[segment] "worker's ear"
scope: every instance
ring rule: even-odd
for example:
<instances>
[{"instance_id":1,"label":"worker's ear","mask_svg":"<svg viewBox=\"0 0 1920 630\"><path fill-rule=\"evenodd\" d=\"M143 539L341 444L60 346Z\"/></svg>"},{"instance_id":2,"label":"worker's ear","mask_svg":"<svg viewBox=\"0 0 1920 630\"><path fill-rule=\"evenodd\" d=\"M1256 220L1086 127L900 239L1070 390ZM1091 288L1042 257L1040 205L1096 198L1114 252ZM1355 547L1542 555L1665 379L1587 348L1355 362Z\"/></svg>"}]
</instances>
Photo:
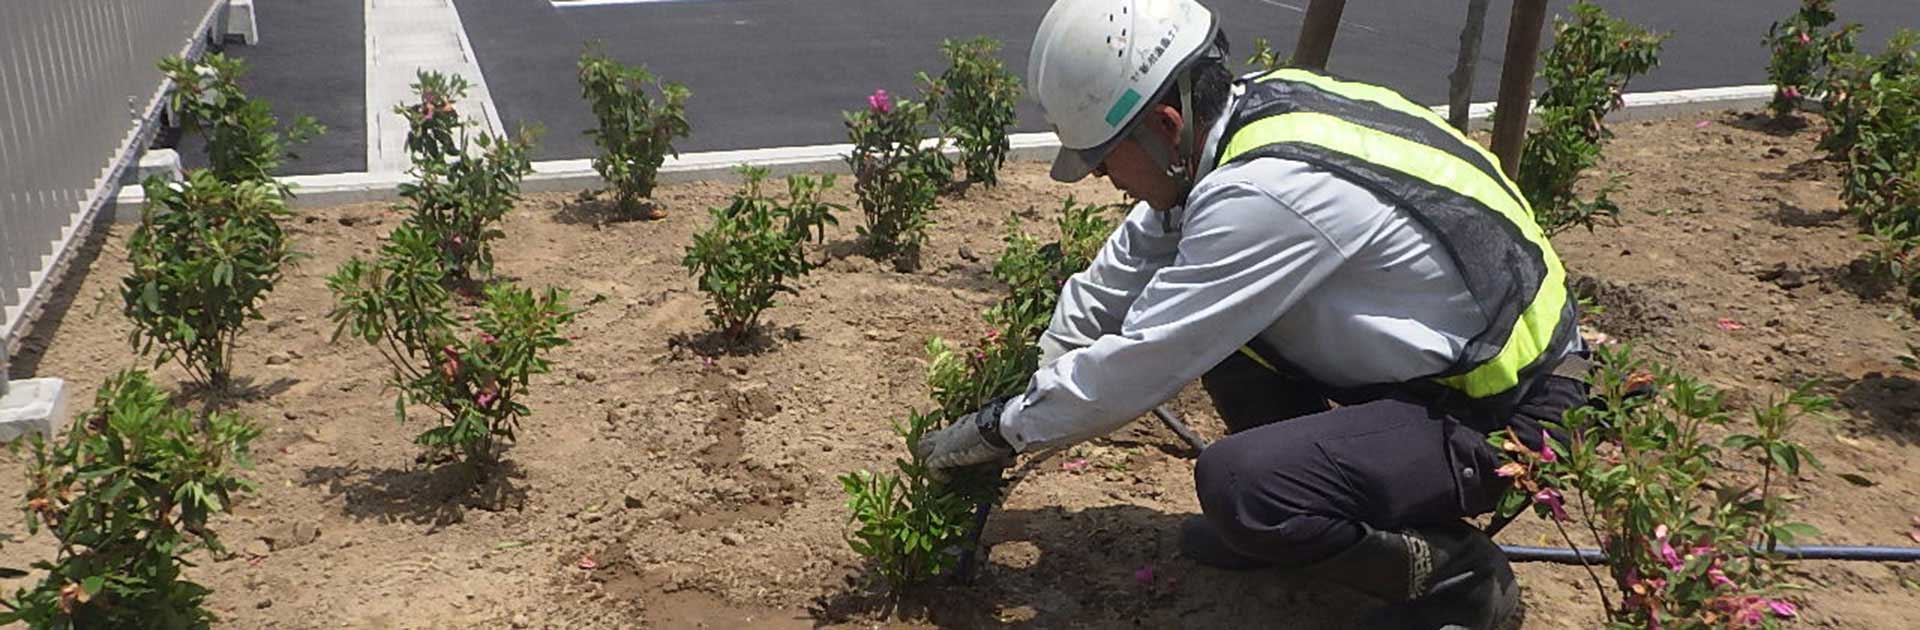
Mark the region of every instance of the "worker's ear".
<instances>
[{"instance_id":1,"label":"worker's ear","mask_svg":"<svg viewBox=\"0 0 1920 630\"><path fill-rule=\"evenodd\" d=\"M1155 126L1156 131L1160 132L1171 146L1179 136L1182 126L1185 122L1180 112L1174 107L1164 104L1154 104L1155 115L1149 122Z\"/></svg>"}]
</instances>

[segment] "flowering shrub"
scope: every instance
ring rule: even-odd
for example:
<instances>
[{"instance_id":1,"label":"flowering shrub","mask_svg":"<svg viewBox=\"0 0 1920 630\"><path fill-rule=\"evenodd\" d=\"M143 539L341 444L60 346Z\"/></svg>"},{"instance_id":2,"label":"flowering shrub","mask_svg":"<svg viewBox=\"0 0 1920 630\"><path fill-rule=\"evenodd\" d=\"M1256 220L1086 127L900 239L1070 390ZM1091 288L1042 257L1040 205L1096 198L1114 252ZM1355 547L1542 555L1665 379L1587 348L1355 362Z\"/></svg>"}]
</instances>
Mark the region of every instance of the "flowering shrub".
<instances>
[{"instance_id":1,"label":"flowering shrub","mask_svg":"<svg viewBox=\"0 0 1920 630\"><path fill-rule=\"evenodd\" d=\"M927 379L936 408L930 412L910 411L906 423L895 423L895 431L904 438L910 457L895 460L896 472L855 472L840 477L857 528L848 541L895 589L951 571L956 556L950 551L969 541L973 526L970 516L977 505L997 499L1001 482L998 470L961 471L944 480L933 480L914 449L923 434L963 419L994 399L1019 393L1039 364L1038 338L1049 322L1059 289L1070 275L1088 266L1112 226L1100 215L1105 207L1078 204L1069 198L1057 223L1061 240L1043 245L1011 224L1005 251L994 265L995 277L1009 284L1009 294L985 315L995 329L968 347L956 347L941 338L929 339L926 348L930 360Z\"/></svg>"},{"instance_id":2,"label":"flowering shrub","mask_svg":"<svg viewBox=\"0 0 1920 630\"><path fill-rule=\"evenodd\" d=\"M903 270L917 269L919 248L926 241L926 231L938 194L951 180L951 167L937 147L922 147L923 130L930 116L926 104L903 100L896 102L882 89L869 96L867 111L845 113L850 142L855 146L847 159L855 178L855 192L866 221L858 230L878 254L894 256L896 266Z\"/></svg>"},{"instance_id":3,"label":"flowering shrub","mask_svg":"<svg viewBox=\"0 0 1920 630\"><path fill-rule=\"evenodd\" d=\"M1882 53L1872 56L1850 54L1837 58L1827 94L1825 115L1832 126L1824 144L1847 164L1841 197L1869 234L1868 239L1875 244L1874 266L1900 285L1906 286L1913 306L1920 309L1920 31L1905 30L1895 35Z\"/></svg>"},{"instance_id":4,"label":"flowering shrub","mask_svg":"<svg viewBox=\"0 0 1920 630\"><path fill-rule=\"evenodd\" d=\"M155 366L176 359L196 381L215 390L225 390L230 380L235 340L249 322L262 319L259 306L297 256L279 222L288 213L278 187L269 180L224 181L211 170L195 170L181 183L151 177L144 186L148 202L128 243L129 274L122 282L123 310L134 326L129 339L140 353L154 356Z\"/></svg>"},{"instance_id":5,"label":"flowering shrub","mask_svg":"<svg viewBox=\"0 0 1920 630\"><path fill-rule=\"evenodd\" d=\"M1800 420L1829 408L1832 400L1811 395L1807 386L1752 413L1752 424L1735 428L1718 391L1678 372L1633 358L1630 349L1600 349L1594 386L1606 406L1571 410L1552 430L1559 433L1524 440L1508 431L1490 438L1511 457L1497 473L1513 479L1520 492L1510 493L1502 509L1512 511L1530 497L1537 513L1553 522L1568 546L1574 546L1566 504L1569 496L1581 508L1587 530L1608 558L1611 592L1593 577L1612 628L1772 628L1778 619L1795 616L1798 606L1782 597L1789 589L1785 559L1774 551L1777 545L1817 534L1813 527L1790 521L1790 500L1782 490L1804 464L1819 465L1808 450L1788 438ZM1745 455L1759 467L1758 479L1735 480L1720 463L1726 455ZM1716 444L1708 433L1723 427L1737 431ZM1645 397L1631 393L1650 386L1653 393Z\"/></svg>"},{"instance_id":6,"label":"flowering shrub","mask_svg":"<svg viewBox=\"0 0 1920 630\"><path fill-rule=\"evenodd\" d=\"M644 67L631 67L620 64L599 51L589 49L578 61L578 80L598 122L598 127L586 132L600 149L593 161L594 169L614 188L616 205L620 212L630 214L637 210L639 200L650 197L655 186L657 173L667 154L678 155L672 143L674 139L687 137L691 129L684 109L691 92L681 84L658 80ZM658 101L646 92L647 84L653 84L662 97Z\"/></svg>"},{"instance_id":7,"label":"flowering shrub","mask_svg":"<svg viewBox=\"0 0 1920 630\"><path fill-rule=\"evenodd\" d=\"M558 333L576 314L565 306L566 293L551 289L539 294L504 284L489 285L471 330L457 330L450 312L435 240L412 225L402 225L390 234L377 259L371 263L353 257L327 279L337 303L330 316L336 323L335 339L347 333L374 346L392 367L392 383L400 393L395 402L395 417L405 423L409 404L427 405L434 412L436 424L416 436L415 440L437 457L456 457L482 468L497 462L502 443L514 441L519 420L531 413L523 402L531 376L549 371L546 353L569 342Z\"/></svg>"},{"instance_id":8,"label":"flowering shrub","mask_svg":"<svg viewBox=\"0 0 1920 630\"><path fill-rule=\"evenodd\" d=\"M177 405L141 371L126 371L111 377L97 393L95 407L53 445L37 434L13 445L14 451L29 450L24 509L29 531L36 534L44 527L57 542L54 559L33 564L47 575L37 584L0 601L0 624L23 622L30 628L208 628L215 616L202 606L210 590L182 577L183 556L199 548L222 549L209 525L212 515L230 510L236 495L253 487L235 473L248 465L248 447L260 429L242 418L218 413L200 417Z\"/></svg>"},{"instance_id":9,"label":"flowering shrub","mask_svg":"<svg viewBox=\"0 0 1920 630\"><path fill-rule=\"evenodd\" d=\"M454 106L467 95L468 83L460 76L421 70L413 87L419 102L400 105L394 110L410 122L406 145L413 162L409 172L417 181L400 184L397 192L406 201L401 207L409 212L408 222L435 240L448 281L467 282L479 275L491 275L493 259L489 242L505 236L497 226L520 197L520 179L531 170L530 154L533 137L525 132L513 139L485 134L469 135L466 122Z\"/></svg>"},{"instance_id":10,"label":"flowering shrub","mask_svg":"<svg viewBox=\"0 0 1920 630\"><path fill-rule=\"evenodd\" d=\"M760 185L768 174L765 169L747 167L742 169L747 181L726 207L711 209L713 222L707 230L694 236L682 264L698 278L698 286L714 303L707 311L710 320L731 340L737 342L755 328L761 312L773 306L776 294L795 292L790 282L808 273L814 266L805 257L804 243L824 238L824 225L838 224L832 213L846 208L820 200L821 194L832 187L835 178L830 175L821 180L799 175L787 178L788 202L783 206L761 192Z\"/></svg>"},{"instance_id":11,"label":"flowering shrub","mask_svg":"<svg viewBox=\"0 0 1920 630\"><path fill-rule=\"evenodd\" d=\"M1829 32L1824 30L1836 21L1837 17L1831 7L1833 0L1802 0L1802 5L1792 16L1771 24L1764 42L1772 52L1767 74L1776 91L1769 107L1776 117L1785 117L1797 111L1801 99L1826 92L1832 58L1854 52L1858 25L1851 25Z\"/></svg>"},{"instance_id":12,"label":"flowering shrub","mask_svg":"<svg viewBox=\"0 0 1920 630\"><path fill-rule=\"evenodd\" d=\"M300 115L282 136L279 120L267 102L247 97L236 81L246 72L245 61L214 53L196 61L171 56L158 63L159 69L175 86L169 97L170 108L182 115L184 126L199 129L205 136L210 168L216 176L227 182L254 181L273 182L273 175L292 154L286 145L303 142L324 131L312 118ZM288 188L277 184L284 195Z\"/></svg>"},{"instance_id":13,"label":"flowering shrub","mask_svg":"<svg viewBox=\"0 0 1920 630\"><path fill-rule=\"evenodd\" d=\"M1554 43L1542 59L1542 75L1547 85L1534 104L1538 128L1529 133L1523 148L1518 183L1542 228L1550 235L1576 225L1591 229L1597 217L1616 216L1619 208L1608 197L1622 185L1613 177L1588 200L1580 200L1573 189L1581 174L1599 162L1601 141L1610 136L1602 122L1607 113L1618 108L1630 78L1654 68L1665 35L1651 34L1641 28L1610 17L1600 8L1583 0L1572 5L1573 21L1556 18Z\"/></svg>"},{"instance_id":14,"label":"flowering shrub","mask_svg":"<svg viewBox=\"0 0 1920 630\"><path fill-rule=\"evenodd\" d=\"M949 65L937 80L930 80L922 73L921 80L928 85L928 100L938 112L943 135L953 139L960 150L968 180L991 185L997 184L997 171L1004 163L1010 148L1006 130L1015 122L1015 107L1022 93L1020 82L995 56L1001 46L999 41L985 37L964 41L945 40L941 46Z\"/></svg>"}]
</instances>

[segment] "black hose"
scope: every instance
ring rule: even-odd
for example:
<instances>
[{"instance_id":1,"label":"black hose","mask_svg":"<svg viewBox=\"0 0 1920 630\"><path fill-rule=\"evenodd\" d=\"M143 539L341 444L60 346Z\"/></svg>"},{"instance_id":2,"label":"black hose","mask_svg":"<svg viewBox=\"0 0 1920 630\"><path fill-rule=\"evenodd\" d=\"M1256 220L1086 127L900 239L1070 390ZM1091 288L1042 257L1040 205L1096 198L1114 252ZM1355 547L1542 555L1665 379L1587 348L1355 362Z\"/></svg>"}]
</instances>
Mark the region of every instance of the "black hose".
<instances>
[{"instance_id":1,"label":"black hose","mask_svg":"<svg viewBox=\"0 0 1920 630\"><path fill-rule=\"evenodd\" d=\"M1777 550L1789 559L1804 560L1867 561L1882 562L1920 562L1920 548L1867 546L1831 546L1823 545L1801 546L1782 546ZM1599 549L1586 548L1575 550L1567 548L1502 545L1502 549L1510 560L1518 562L1546 562L1571 565L1590 564L1605 564L1606 558Z\"/></svg>"}]
</instances>

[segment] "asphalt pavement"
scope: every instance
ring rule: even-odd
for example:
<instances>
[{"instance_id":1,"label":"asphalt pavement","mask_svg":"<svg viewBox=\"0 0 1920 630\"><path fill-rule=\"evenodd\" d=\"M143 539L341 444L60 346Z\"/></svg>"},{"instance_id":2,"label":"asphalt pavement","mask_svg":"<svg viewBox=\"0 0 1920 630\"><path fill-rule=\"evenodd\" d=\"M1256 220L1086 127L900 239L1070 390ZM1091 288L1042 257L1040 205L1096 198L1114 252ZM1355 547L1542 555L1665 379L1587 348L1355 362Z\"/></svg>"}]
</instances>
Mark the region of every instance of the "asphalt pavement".
<instances>
[{"instance_id":1,"label":"asphalt pavement","mask_svg":"<svg viewBox=\"0 0 1920 630\"><path fill-rule=\"evenodd\" d=\"M260 38L259 45L227 44L223 52L247 60L251 69L239 82L251 95L268 100L283 121L291 121L295 115L311 116L328 130L308 143L292 147L300 158L288 162L284 174L308 174L364 171L366 167L365 65L364 0L256 0ZM201 143L192 138L183 138L178 148L187 167L203 166L206 162Z\"/></svg>"},{"instance_id":2,"label":"asphalt pavement","mask_svg":"<svg viewBox=\"0 0 1920 630\"><path fill-rule=\"evenodd\" d=\"M544 0L454 0L505 125L538 125L547 131L535 155L539 159L583 158L594 152L583 131L593 123L574 77L575 62L587 41L600 41L617 60L640 64L691 89L692 136L679 144L683 152L843 142L842 111L865 107L865 96L878 87L900 96L917 94L916 71L939 72L941 39L987 35L1006 42L1001 58L1022 76L1034 30L1051 0L691 0L559 8ZM361 0L257 0L263 43L257 48L230 46L256 66L255 92L286 110L316 114L334 130L327 139L308 147L294 173L364 170L364 97L339 74L361 67L361 27L340 22L360 19ZM1616 16L1672 34L1658 69L1632 83L1632 91L1645 91L1765 83L1767 52L1760 41L1769 23L1792 12L1798 0L1615 0L1600 3ZM1329 64L1333 72L1394 87L1423 103L1444 103L1466 2L1351 0ZM1290 52L1308 0L1212 0L1238 56L1244 58L1254 37L1268 37L1281 52ZM1862 40L1874 48L1900 26L1920 28L1920 4L1912 0L1846 0L1837 4L1843 20L1867 25ZM1492 3L1473 100L1493 100L1511 2ZM1045 131L1037 108L1030 100L1022 104L1018 131ZM1556 0L1552 12L1563 15L1571 0Z\"/></svg>"}]
</instances>

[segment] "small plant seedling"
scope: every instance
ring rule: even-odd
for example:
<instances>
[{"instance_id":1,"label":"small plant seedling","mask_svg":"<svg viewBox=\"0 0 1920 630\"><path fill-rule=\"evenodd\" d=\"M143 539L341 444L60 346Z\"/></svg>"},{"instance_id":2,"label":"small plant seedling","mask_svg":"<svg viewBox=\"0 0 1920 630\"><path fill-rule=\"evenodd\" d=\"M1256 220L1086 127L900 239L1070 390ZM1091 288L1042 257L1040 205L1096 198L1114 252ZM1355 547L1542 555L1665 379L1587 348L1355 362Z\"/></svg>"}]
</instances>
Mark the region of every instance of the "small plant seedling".
<instances>
[{"instance_id":1,"label":"small plant seedling","mask_svg":"<svg viewBox=\"0 0 1920 630\"><path fill-rule=\"evenodd\" d=\"M1777 120L1791 116L1799 109L1802 99L1826 93L1833 60L1838 56L1849 54L1855 51L1858 25L1850 25L1831 31L1825 30L1838 20L1832 8L1834 0L1802 0L1800 8L1786 19L1772 23L1764 40L1771 53L1768 69L1769 78L1776 90L1769 107Z\"/></svg>"},{"instance_id":2,"label":"small plant seedling","mask_svg":"<svg viewBox=\"0 0 1920 630\"><path fill-rule=\"evenodd\" d=\"M504 443L515 441L518 422L532 412L524 403L532 376L550 371L547 353L570 342L559 332L576 314L565 305L566 293L551 289L539 293L505 284L490 285L470 331L457 329L450 311L436 241L408 223L392 232L376 260L349 259L327 281L337 303L330 316L336 323L335 339L348 334L377 348L392 368L392 383L399 391L394 410L397 419L406 422L410 404L425 405L434 412L435 424L414 438L437 458L451 457L465 461L483 473L498 461Z\"/></svg>"},{"instance_id":3,"label":"small plant seedling","mask_svg":"<svg viewBox=\"0 0 1920 630\"><path fill-rule=\"evenodd\" d=\"M248 181L275 182L274 176L287 159L298 157L290 151L289 145L304 142L325 130L310 117L300 115L283 133L270 105L264 101L248 97L237 82L246 72L245 61L213 52L197 60L169 57L159 62L158 67L175 87L169 94L170 110L181 113L183 126L200 131L205 137L210 170L224 182ZM285 184L275 184L283 196L290 191Z\"/></svg>"},{"instance_id":4,"label":"small plant seedling","mask_svg":"<svg viewBox=\"0 0 1920 630\"><path fill-rule=\"evenodd\" d=\"M205 629L216 619L203 605L212 592L182 575L186 555L200 548L221 550L220 541L209 525L213 516L231 510L235 497L253 488L237 472L248 465L249 444L261 431L247 420L220 412L200 417L177 405L141 371L125 371L110 378L96 394L95 407L54 443L37 434L13 445L14 452L28 451L24 508L30 533L48 532L56 542L54 558L32 565L46 574L37 584L0 601L0 624L23 622L30 628L130 628Z\"/></svg>"},{"instance_id":5,"label":"small plant seedling","mask_svg":"<svg viewBox=\"0 0 1920 630\"><path fill-rule=\"evenodd\" d=\"M1050 318L1060 287L1070 275L1088 266L1110 229L1101 206L1079 204L1068 199L1057 222L1061 239L1044 245L1010 225L1006 250L994 265L994 276L1009 285L1008 294L985 315L994 330L965 348L936 337L927 341L929 360L927 380L936 407L931 412L910 411L905 422L895 423L896 432L904 438L910 456L895 460L895 471L872 473L863 470L840 477L857 530L847 540L895 590L954 570L960 547L971 542L976 505L997 500L1003 483L997 470L960 470L943 481L934 479L914 450L924 433L963 420L990 401L1019 392L1037 367L1040 355L1037 343Z\"/></svg>"},{"instance_id":6,"label":"small plant seedling","mask_svg":"<svg viewBox=\"0 0 1920 630\"><path fill-rule=\"evenodd\" d=\"M824 240L824 226L838 224L832 213L846 208L822 200L820 196L834 185L833 175L820 179L803 176L787 177L788 199L784 205L760 192L767 170L748 167L741 170L747 181L727 206L712 209L712 226L693 237L682 263L697 278L699 287L713 302L707 313L710 320L733 344L743 340L758 324L761 313L774 305L777 294L796 292L791 283L815 268L806 258L804 246L809 240Z\"/></svg>"},{"instance_id":7,"label":"small plant seedling","mask_svg":"<svg viewBox=\"0 0 1920 630\"><path fill-rule=\"evenodd\" d=\"M259 306L297 257L279 221L289 214L277 185L267 180L226 181L209 170L195 170L182 182L169 182L154 176L144 184L148 203L128 243L129 274L122 282L123 310L134 326L129 340L140 353L153 356L155 366L176 359L194 380L217 392L229 388L236 340L249 322L263 319Z\"/></svg>"},{"instance_id":8,"label":"small plant seedling","mask_svg":"<svg viewBox=\"0 0 1920 630\"><path fill-rule=\"evenodd\" d=\"M409 172L417 181L400 184L398 194L406 201L398 207L408 213L407 221L435 240L448 282L465 283L492 273L493 260L490 243L506 235L498 226L520 198L520 179L531 171L530 156L535 133L523 131L515 138L469 133L468 124L454 104L465 98L469 85L463 77L422 70L413 86L418 102L397 106L395 112L405 117L410 125L406 143L412 162Z\"/></svg>"},{"instance_id":9,"label":"small plant seedling","mask_svg":"<svg viewBox=\"0 0 1920 630\"><path fill-rule=\"evenodd\" d=\"M992 186L998 183L997 174L1011 148L1006 130L1015 122L1016 105L1022 94L1019 78L1007 70L995 56L1001 47L1001 43L986 36L964 41L947 40L942 43L942 50L948 61L948 67L936 80L920 75L921 82L927 86L928 100L937 112L943 135L954 140L959 149L968 180Z\"/></svg>"},{"instance_id":10,"label":"small plant seedling","mask_svg":"<svg viewBox=\"0 0 1920 630\"><path fill-rule=\"evenodd\" d=\"M1245 62L1257 70L1270 72L1282 69L1290 65L1291 57L1282 57L1279 52L1271 48L1269 41L1264 38L1255 38L1253 45L1254 50Z\"/></svg>"},{"instance_id":11,"label":"small plant seedling","mask_svg":"<svg viewBox=\"0 0 1920 630\"><path fill-rule=\"evenodd\" d=\"M1811 526L1790 521L1790 498L1781 489L1797 475L1803 463L1817 465L1808 450L1788 437L1802 419L1819 415L1832 404L1804 386L1752 413L1752 425L1736 426L1720 392L1676 371L1634 358L1631 349L1598 348L1594 391L1606 404L1574 409L1539 436L1519 436L1510 430L1494 434L1490 440L1510 458L1496 473L1513 479L1516 489L1504 498L1501 513L1513 513L1531 498L1535 512L1552 522L1564 543L1575 547L1567 501L1576 502L1585 518L1586 532L1607 556L1608 590L1594 567L1587 567L1612 628L1776 627L1779 620L1795 616L1798 606L1784 596L1790 591L1788 564L1774 547L1817 534ZM1738 479L1722 462L1726 453L1750 456L1762 470L1759 480ZM1734 434L1718 443L1708 438L1709 428L1733 428Z\"/></svg>"},{"instance_id":12,"label":"small plant seedling","mask_svg":"<svg viewBox=\"0 0 1920 630\"><path fill-rule=\"evenodd\" d=\"M928 124L930 112L925 102L894 101L883 89L868 97L868 110L845 113L845 122L853 148L847 159L855 178L854 189L866 222L857 229L876 255L891 256L900 270L917 269L919 249L926 240L931 214L939 194L952 179L951 167L937 146L922 146L923 129Z\"/></svg>"},{"instance_id":13,"label":"small plant seedling","mask_svg":"<svg viewBox=\"0 0 1920 630\"><path fill-rule=\"evenodd\" d=\"M1542 57L1542 75L1547 86L1535 103L1536 130L1529 133L1523 147L1518 184L1542 228L1549 236L1577 225L1591 230L1599 219L1618 216L1619 207L1609 196L1624 187L1623 179L1614 175L1589 198L1580 199L1573 188L1581 175L1600 161L1602 141L1611 135L1601 122L1606 115L1620 106L1629 80L1655 67L1664 37L1613 18L1597 6L1583 0L1574 4L1572 21L1556 19L1553 45Z\"/></svg>"},{"instance_id":14,"label":"small plant seedling","mask_svg":"<svg viewBox=\"0 0 1920 630\"><path fill-rule=\"evenodd\" d=\"M650 198L655 187L657 173L667 155L679 155L672 142L677 138L686 138L691 130L684 106L692 93L681 84L659 80L643 66L631 67L615 61L596 46L590 46L578 61L578 82L597 119L597 127L586 131L600 151L593 159L594 168L613 190L616 209L625 216L637 216L642 208L641 200ZM647 92L649 85L661 96L657 99ZM646 218L665 216L654 210Z\"/></svg>"}]
</instances>

